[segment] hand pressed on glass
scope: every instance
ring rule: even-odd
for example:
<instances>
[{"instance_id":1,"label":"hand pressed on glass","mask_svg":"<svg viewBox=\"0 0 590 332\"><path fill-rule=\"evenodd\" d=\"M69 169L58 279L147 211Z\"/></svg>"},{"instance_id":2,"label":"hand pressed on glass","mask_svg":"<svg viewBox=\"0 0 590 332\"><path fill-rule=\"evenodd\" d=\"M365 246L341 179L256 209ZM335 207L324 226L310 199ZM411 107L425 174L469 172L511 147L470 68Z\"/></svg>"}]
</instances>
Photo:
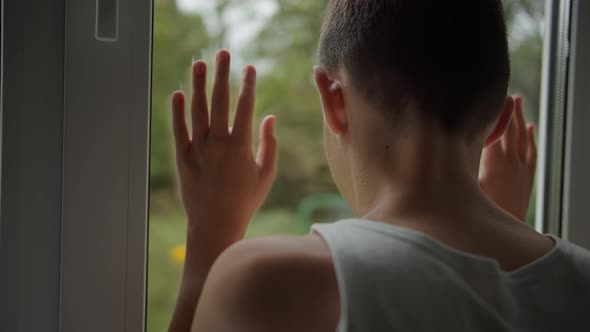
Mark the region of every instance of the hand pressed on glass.
<instances>
[{"instance_id":1,"label":"hand pressed on glass","mask_svg":"<svg viewBox=\"0 0 590 332\"><path fill-rule=\"evenodd\" d=\"M190 138L184 118L184 97L181 91L173 95L174 128L177 162L184 206L189 220L189 231L199 233L194 236L204 236L203 241L211 242L214 247L225 247L243 238L248 221L263 202L272 184L275 173L276 141L274 134L275 117L271 116L265 117L260 128L261 142L256 158L252 152L252 131L253 113L255 98L256 72L254 67L246 66L233 129L228 128L230 101L229 75L230 69L230 54L226 51L220 51L218 55L210 113L207 101L206 90L206 63L199 61L193 65L193 84L191 112L193 132ZM216 251L222 248L211 248Z\"/></svg>"},{"instance_id":2,"label":"hand pressed on glass","mask_svg":"<svg viewBox=\"0 0 590 332\"><path fill-rule=\"evenodd\" d=\"M210 112L206 92L207 65L201 61L196 62L192 69L193 84L191 105L192 135L190 135L185 119L185 98L183 92L176 92L172 97L173 121L177 163L184 207L188 217L187 250L182 284L177 307L170 330L187 331L190 327L193 313L206 277L213 263L226 248L243 239L249 220L266 198L274 179L277 144L274 132L275 117L269 115L262 121L260 132L260 144L256 158L252 150L253 111L255 100L256 72L254 67L248 65L245 69L233 128L229 128L230 90L229 83L230 53L222 49L218 54Z\"/></svg>"},{"instance_id":3,"label":"hand pressed on glass","mask_svg":"<svg viewBox=\"0 0 590 332\"><path fill-rule=\"evenodd\" d=\"M514 97L514 111L512 115L510 125L500 140L487 147L483 151L479 173L479 179L482 190L499 206L520 220L525 221L533 186L537 159L537 153L534 132L534 125L526 123L523 115L522 106L522 97Z\"/></svg>"}]
</instances>

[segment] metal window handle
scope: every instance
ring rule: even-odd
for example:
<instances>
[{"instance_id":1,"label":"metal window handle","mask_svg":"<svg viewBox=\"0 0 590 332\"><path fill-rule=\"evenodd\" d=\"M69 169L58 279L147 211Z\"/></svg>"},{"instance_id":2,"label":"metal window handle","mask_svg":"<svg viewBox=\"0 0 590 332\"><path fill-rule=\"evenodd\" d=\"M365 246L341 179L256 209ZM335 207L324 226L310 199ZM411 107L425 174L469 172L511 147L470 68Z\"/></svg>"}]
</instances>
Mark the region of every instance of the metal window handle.
<instances>
[{"instance_id":1,"label":"metal window handle","mask_svg":"<svg viewBox=\"0 0 590 332\"><path fill-rule=\"evenodd\" d=\"M96 0L95 39L104 42L116 42L118 39L118 0Z\"/></svg>"}]
</instances>

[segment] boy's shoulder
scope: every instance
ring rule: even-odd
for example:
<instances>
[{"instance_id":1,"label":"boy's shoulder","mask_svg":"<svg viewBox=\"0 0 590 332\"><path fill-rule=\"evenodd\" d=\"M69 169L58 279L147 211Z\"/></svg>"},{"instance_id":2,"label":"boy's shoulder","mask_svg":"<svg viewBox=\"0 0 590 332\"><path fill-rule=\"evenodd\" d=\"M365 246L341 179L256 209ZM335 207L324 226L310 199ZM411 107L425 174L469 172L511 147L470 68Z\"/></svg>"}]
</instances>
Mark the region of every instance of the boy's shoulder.
<instances>
[{"instance_id":1,"label":"boy's shoulder","mask_svg":"<svg viewBox=\"0 0 590 332\"><path fill-rule=\"evenodd\" d=\"M215 293L228 317L234 317L234 321L242 328L249 325L253 330L262 331L270 330L277 331L316 331L335 330L339 316L338 287L331 257L329 251L319 236L311 234L304 236L278 237L267 237L240 241L229 248L219 257L212 270L205 291Z\"/></svg>"},{"instance_id":2,"label":"boy's shoulder","mask_svg":"<svg viewBox=\"0 0 590 332\"><path fill-rule=\"evenodd\" d=\"M333 273L332 259L329 250L320 237L314 234L309 234L302 236L278 236L254 238L240 241L228 248L219 258L216 264L223 265L228 264L244 273L256 272L258 281L262 272L269 277L275 276L275 272L280 272L281 279L290 278L296 278L299 274L283 273L295 270L300 274L308 271L316 274Z\"/></svg>"}]
</instances>

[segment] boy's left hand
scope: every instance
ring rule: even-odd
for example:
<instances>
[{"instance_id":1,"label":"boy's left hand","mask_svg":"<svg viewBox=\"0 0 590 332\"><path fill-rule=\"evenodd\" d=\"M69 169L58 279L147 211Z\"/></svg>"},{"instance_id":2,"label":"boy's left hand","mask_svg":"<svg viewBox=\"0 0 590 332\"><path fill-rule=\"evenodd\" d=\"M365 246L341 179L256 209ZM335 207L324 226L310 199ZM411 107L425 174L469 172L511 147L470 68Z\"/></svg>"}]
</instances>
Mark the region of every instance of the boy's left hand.
<instances>
[{"instance_id":1,"label":"boy's left hand","mask_svg":"<svg viewBox=\"0 0 590 332\"><path fill-rule=\"evenodd\" d=\"M479 180L482 190L500 207L522 221L526 220L527 213L534 183L537 158L537 151L534 133L534 125L526 123L523 114L521 97L515 97L514 110L511 121L507 130L499 141L483 150L479 173Z\"/></svg>"},{"instance_id":2,"label":"boy's left hand","mask_svg":"<svg viewBox=\"0 0 590 332\"><path fill-rule=\"evenodd\" d=\"M255 97L256 73L254 67L249 66L244 69L244 75L233 128L229 128L230 100L229 76L230 72L230 53L222 49L217 55L216 70L210 112L207 101L206 90L206 64L200 61L194 64L192 70L193 83L191 108L192 132L190 136L185 119L185 99L182 92L176 92L173 96L173 126L175 138L177 167L179 172L182 197L188 220L188 234L189 242L196 243L202 259L214 261L224 249L243 238L248 222L257 209L263 204L274 180L277 145L274 133L275 117L269 116L263 120L260 131L260 145L256 158L252 154L252 128ZM207 264L213 262L199 262Z\"/></svg>"}]
</instances>

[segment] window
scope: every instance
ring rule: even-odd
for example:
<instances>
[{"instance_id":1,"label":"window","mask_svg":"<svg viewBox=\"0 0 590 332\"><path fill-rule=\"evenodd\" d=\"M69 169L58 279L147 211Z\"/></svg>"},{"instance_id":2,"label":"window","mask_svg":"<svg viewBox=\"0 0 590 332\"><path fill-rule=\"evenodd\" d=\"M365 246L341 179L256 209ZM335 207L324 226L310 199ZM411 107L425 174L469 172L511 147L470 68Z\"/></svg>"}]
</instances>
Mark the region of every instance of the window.
<instances>
[{"instance_id":1,"label":"window","mask_svg":"<svg viewBox=\"0 0 590 332\"><path fill-rule=\"evenodd\" d=\"M562 213L562 236L574 243L586 248L590 248L590 223L587 216L587 194L582 193L585 189L590 187L590 180L587 175L590 168L590 159L584 144L590 140L590 134L585 126L590 120L590 112L587 111L590 104L590 95L586 92L590 84L590 44L586 42L590 39L590 1L574 1L571 5L571 32L568 39L570 44L568 76L567 113L565 128L565 141L563 182Z\"/></svg>"},{"instance_id":2,"label":"window","mask_svg":"<svg viewBox=\"0 0 590 332\"><path fill-rule=\"evenodd\" d=\"M337 220L352 215L332 182L323 152L320 104L311 76L311 69L316 60L316 47L326 1L309 0L295 1L246 1L156 0L154 10L153 72L152 107L150 213L147 326L147 332L164 330L169 322L177 294L184 255L185 222L177 188L170 123L169 95L176 89L190 90L190 66L193 60L202 58L211 64L216 49L227 46L233 52L235 76L239 77L243 64L254 63L259 69L259 83L256 112L258 122L264 114L277 114L277 134L279 141L279 163L277 180L264 207L251 221L247 237L275 234L305 234L313 222ZM539 124L540 95L544 29L544 5L541 1L505 0L510 39L513 71L510 92L524 96L526 117L535 124ZM532 226L535 218L534 198L527 220Z\"/></svg>"},{"instance_id":3,"label":"window","mask_svg":"<svg viewBox=\"0 0 590 332\"><path fill-rule=\"evenodd\" d=\"M183 254L183 220L176 191L169 128L168 96L173 89L188 88L188 69L193 58L211 59L216 48L230 46L235 57L234 69L247 62L255 62L261 74L257 113L270 112L280 115L279 137L283 147L296 140L292 150L281 152L279 180L265 208L256 216L248 235L255 236L273 233L306 233L310 222L337 219L349 213L333 186L323 159L318 127L319 107L310 77L320 16L325 1L305 0L125 0L30 0L1 2L1 52L0 231L0 331L141 331L145 324L148 161L151 165L150 247L147 298L147 331L164 330L172 311ZM540 143L537 208L528 214L531 223L536 210L537 229L558 234L590 249L590 232L586 208L590 185L590 159L587 152L590 95L585 90L590 84L588 62L590 47L590 2L581 0L547 0L545 8L537 0L505 0L510 26L514 76L510 91L524 94L529 118L539 122ZM106 18L116 9L116 30L102 30L115 38L96 39L97 3L103 1ZM152 106L151 161L148 155L150 102ZM152 22L154 26L153 86L151 90ZM297 108L288 100L297 95Z\"/></svg>"}]
</instances>

